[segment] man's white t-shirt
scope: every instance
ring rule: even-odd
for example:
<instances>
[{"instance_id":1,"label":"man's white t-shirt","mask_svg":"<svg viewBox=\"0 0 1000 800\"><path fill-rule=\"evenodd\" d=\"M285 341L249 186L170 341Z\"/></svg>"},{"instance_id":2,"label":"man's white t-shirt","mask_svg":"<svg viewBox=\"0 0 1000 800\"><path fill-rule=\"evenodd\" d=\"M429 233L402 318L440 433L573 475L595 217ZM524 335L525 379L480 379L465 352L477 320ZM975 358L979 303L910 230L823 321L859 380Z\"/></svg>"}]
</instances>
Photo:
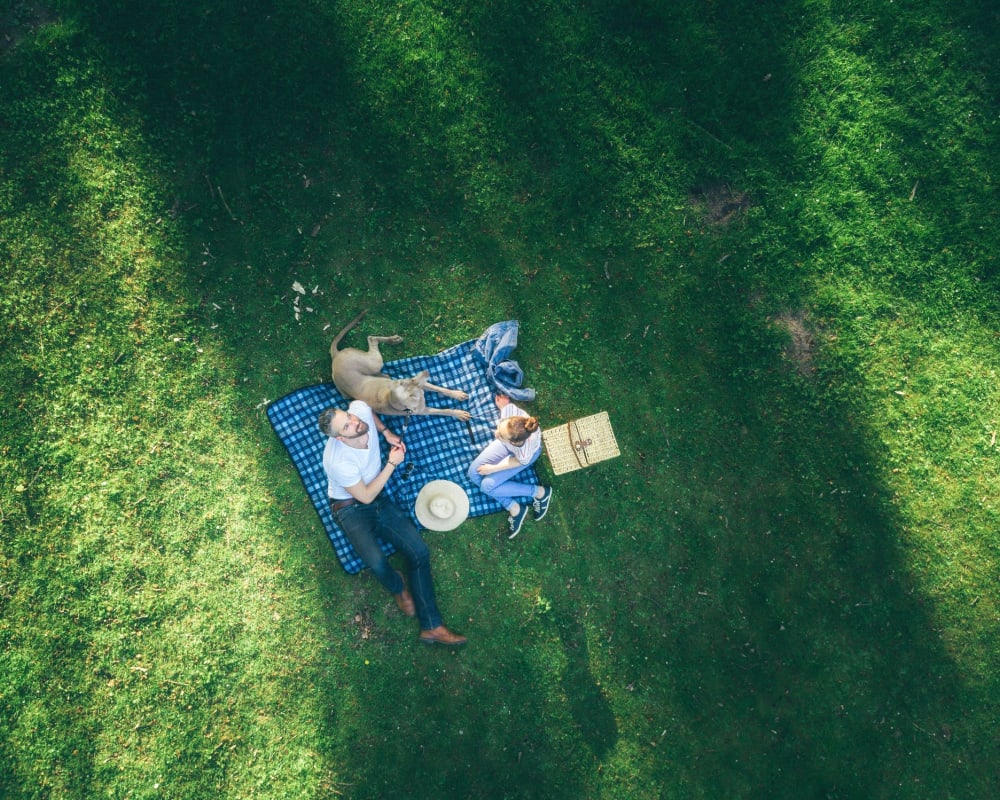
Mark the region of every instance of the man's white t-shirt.
<instances>
[{"instance_id":1,"label":"man's white t-shirt","mask_svg":"<svg viewBox=\"0 0 1000 800\"><path fill-rule=\"evenodd\" d=\"M356 400L350 403L347 410L369 425L367 448L360 449L352 447L332 437L328 437L323 454L323 466L328 478L328 495L333 501L352 498L346 487L355 485L360 481L367 485L374 480L382 468L382 463L379 438L371 408L364 401Z\"/></svg>"}]
</instances>

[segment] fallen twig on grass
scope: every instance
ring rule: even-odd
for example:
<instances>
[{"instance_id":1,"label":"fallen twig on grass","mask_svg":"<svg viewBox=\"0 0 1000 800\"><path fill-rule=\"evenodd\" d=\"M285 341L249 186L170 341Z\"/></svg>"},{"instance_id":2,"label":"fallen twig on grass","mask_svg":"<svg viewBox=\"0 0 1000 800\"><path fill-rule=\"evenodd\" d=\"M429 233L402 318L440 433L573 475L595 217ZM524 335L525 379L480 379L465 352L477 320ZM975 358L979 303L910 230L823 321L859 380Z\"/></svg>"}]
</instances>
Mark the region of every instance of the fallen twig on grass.
<instances>
[{"instance_id":1,"label":"fallen twig on grass","mask_svg":"<svg viewBox=\"0 0 1000 800\"><path fill-rule=\"evenodd\" d=\"M733 151L733 147L720 139L703 127L688 118L681 115L684 120L693 127L700 131L710 138L730 151Z\"/></svg>"},{"instance_id":2,"label":"fallen twig on grass","mask_svg":"<svg viewBox=\"0 0 1000 800\"><path fill-rule=\"evenodd\" d=\"M220 186L216 186L221 202L224 207L231 217L232 221L239 223L239 220L232 211L228 205Z\"/></svg>"}]
</instances>

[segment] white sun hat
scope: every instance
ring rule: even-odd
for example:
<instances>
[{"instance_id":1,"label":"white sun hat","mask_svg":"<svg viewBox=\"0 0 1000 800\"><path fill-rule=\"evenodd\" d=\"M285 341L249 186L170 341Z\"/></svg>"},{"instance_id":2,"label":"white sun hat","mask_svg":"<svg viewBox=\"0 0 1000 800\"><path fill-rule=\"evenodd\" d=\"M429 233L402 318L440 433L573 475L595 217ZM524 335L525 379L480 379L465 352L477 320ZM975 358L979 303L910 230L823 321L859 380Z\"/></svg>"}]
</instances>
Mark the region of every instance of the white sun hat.
<instances>
[{"instance_id":1,"label":"white sun hat","mask_svg":"<svg viewBox=\"0 0 1000 800\"><path fill-rule=\"evenodd\" d=\"M424 528L436 531L449 531L459 526L468 516L470 505L469 499L464 489L456 483L446 480L433 480L423 486L415 500L415 513L418 520Z\"/></svg>"}]
</instances>

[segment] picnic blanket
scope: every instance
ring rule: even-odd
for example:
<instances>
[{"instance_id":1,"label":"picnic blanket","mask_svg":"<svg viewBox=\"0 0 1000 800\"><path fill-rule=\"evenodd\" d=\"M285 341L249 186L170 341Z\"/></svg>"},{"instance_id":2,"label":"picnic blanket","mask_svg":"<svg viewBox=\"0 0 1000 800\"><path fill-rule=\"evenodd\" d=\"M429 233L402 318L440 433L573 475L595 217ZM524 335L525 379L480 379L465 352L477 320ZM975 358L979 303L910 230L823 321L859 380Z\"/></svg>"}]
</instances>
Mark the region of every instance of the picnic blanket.
<instances>
[{"instance_id":1,"label":"picnic blanket","mask_svg":"<svg viewBox=\"0 0 1000 800\"><path fill-rule=\"evenodd\" d=\"M419 524L413 511L417 494L426 483L438 479L450 480L465 488L470 500L470 518L504 510L501 506L474 486L465 475L470 463L492 439L499 413L492 396L498 391L510 394L512 373L519 384L521 375L508 356L516 343L517 321L503 321L492 326L478 339L470 340L431 356L417 356L385 363L384 373L394 378L409 377L426 368L431 383L468 392L469 401L455 401L434 392L426 392L427 406L464 408L473 415L468 424L447 416L416 415L409 418L387 415L380 417L391 430L404 436L408 451L403 467L394 471L384 491ZM352 575L366 568L333 518L328 499L327 478L322 465L322 456L327 437L317 429L318 413L331 406L345 408L348 402L331 382L301 388L271 403L266 410L270 423L289 454L344 570ZM539 483L533 466L522 473L518 480L531 484ZM502 363L503 384L496 382L497 364ZM394 551L390 543L380 543L387 556ZM380 438L384 458L388 451L385 441Z\"/></svg>"}]
</instances>

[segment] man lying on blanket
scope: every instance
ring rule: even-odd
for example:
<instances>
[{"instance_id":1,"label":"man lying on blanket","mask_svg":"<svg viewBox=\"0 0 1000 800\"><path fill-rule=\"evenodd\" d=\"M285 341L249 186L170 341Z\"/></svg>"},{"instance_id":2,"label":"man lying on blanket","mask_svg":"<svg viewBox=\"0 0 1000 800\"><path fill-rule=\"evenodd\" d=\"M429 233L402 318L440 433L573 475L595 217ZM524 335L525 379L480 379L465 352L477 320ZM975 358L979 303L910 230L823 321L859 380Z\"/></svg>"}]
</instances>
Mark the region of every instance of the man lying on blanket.
<instances>
[{"instance_id":1,"label":"man lying on blanket","mask_svg":"<svg viewBox=\"0 0 1000 800\"><path fill-rule=\"evenodd\" d=\"M328 436L323 455L323 466L328 479L328 495L333 515L354 549L382 585L393 595L400 610L408 616L417 616L421 627L420 641L452 647L464 645L467 639L445 628L437 606L431 572L429 549L409 516L382 491L395 469L406 457L406 445L399 436L388 428L366 403L355 399L347 409L329 408L320 413L318 422L321 432ZM378 536L389 542L404 555L409 565L409 579L412 595L407 589L401 574L392 568L378 541ZM383 467L377 433L381 433L391 448Z\"/></svg>"}]
</instances>

